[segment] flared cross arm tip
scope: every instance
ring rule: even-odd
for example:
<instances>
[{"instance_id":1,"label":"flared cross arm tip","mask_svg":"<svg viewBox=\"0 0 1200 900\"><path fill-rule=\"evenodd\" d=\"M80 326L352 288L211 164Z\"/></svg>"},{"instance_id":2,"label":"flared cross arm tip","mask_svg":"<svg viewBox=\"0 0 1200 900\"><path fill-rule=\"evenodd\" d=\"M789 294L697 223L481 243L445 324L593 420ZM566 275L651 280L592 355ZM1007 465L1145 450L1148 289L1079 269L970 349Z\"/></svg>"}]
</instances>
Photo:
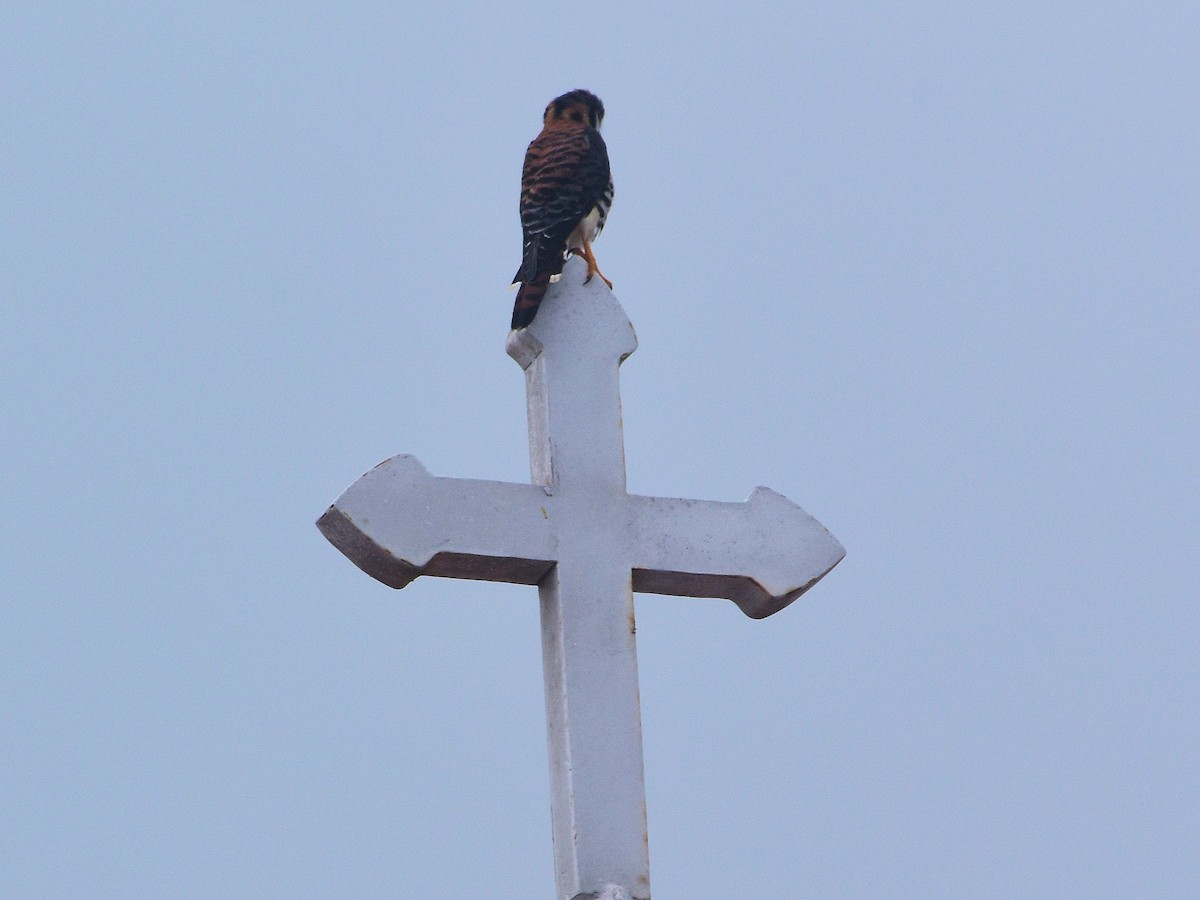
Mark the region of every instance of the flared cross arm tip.
<instances>
[{"instance_id":1,"label":"flared cross arm tip","mask_svg":"<svg viewBox=\"0 0 1200 900\"><path fill-rule=\"evenodd\" d=\"M371 577L392 588L401 589L423 573L423 567L396 556L392 552L378 544L367 534L335 503L317 521L317 527L326 538L361 570Z\"/></svg>"},{"instance_id":2,"label":"flared cross arm tip","mask_svg":"<svg viewBox=\"0 0 1200 900\"><path fill-rule=\"evenodd\" d=\"M495 581L536 585L553 565L553 548L547 516L545 491L538 486L479 480L435 477L411 455L398 455L376 466L347 489L316 523L327 539L365 573L391 587L402 588L420 575Z\"/></svg>"},{"instance_id":3,"label":"flared cross arm tip","mask_svg":"<svg viewBox=\"0 0 1200 900\"><path fill-rule=\"evenodd\" d=\"M633 589L640 592L684 596L732 599L748 617L761 619L782 610L828 573L845 555L845 550L826 528L796 504L769 488L757 487L744 503L632 496L636 529Z\"/></svg>"}]
</instances>

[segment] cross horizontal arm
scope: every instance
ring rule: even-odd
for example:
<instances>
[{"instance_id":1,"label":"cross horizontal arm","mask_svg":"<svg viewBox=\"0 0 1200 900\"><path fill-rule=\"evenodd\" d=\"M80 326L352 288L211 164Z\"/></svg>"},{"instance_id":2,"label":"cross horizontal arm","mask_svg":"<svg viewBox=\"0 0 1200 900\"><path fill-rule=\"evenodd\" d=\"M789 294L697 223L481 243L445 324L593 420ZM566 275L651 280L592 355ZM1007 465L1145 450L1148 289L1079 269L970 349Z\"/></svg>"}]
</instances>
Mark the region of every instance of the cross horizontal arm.
<instances>
[{"instance_id":1,"label":"cross horizontal arm","mask_svg":"<svg viewBox=\"0 0 1200 900\"><path fill-rule=\"evenodd\" d=\"M630 496L635 528L633 574L633 589L638 592L731 599L751 618L764 618L784 608L831 570L846 555L843 547L821 524L789 499L765 487L756 488L745 503L736 503L637 496Z\"/></svg>"},{"instance_id":2,"label":"cross horizontal arm","mask_svg":"<svg viewBox=\"0 0 1200 900\"><path fill-rule=\"evenodd\" d=\"M348 488L316 523L329 540L363 571L393 588L402 588L421 574L536 585L554 563L545 491L541 486L469 479L444 478L431 475L415 457L401 454L378 465Z\"/></svg>"}]
</instances>

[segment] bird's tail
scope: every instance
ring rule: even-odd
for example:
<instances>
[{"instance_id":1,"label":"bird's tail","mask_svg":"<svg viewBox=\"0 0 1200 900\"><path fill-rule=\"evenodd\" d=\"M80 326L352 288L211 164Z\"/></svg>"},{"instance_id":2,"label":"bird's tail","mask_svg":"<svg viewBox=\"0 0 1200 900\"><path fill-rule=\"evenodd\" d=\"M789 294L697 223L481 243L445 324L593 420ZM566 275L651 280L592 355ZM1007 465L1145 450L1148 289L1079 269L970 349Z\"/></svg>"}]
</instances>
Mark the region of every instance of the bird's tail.
<instances>
[{"instance_id":1,"label":"bird's tail","mask_svg":"<svg viewBox=\"0 0 1200 900\"><path fill-rule=\"evenodd\" d=\"M533 280L522 282L515 300L511 329L522 329L528 326L534 319L548 287L550 276L549 271L536 276Z\"/></svg>"}]
</instances>

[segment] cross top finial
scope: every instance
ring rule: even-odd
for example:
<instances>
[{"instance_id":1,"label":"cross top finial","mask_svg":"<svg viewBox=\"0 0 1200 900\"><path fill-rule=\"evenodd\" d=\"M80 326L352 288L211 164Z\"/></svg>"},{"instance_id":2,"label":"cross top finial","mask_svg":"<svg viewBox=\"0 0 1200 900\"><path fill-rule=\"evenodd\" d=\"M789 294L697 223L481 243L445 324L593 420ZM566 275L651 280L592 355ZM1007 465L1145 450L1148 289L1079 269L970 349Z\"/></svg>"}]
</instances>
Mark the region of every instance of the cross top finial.
<instances>
[{"instance_id":1,"label":"cross top finial","mask_svg":"<svg viewBox=\"0 0 1200 900\"><path fill-rule=\"evenodd\" d=\"M547 346L620 364L638 348L637 338L631 322L611 291L597 277L585 284L586 264L576 256L567 262L562 275L562 282L579 282L569 290L549 289L534 321L526 328L510 332L506 346L507 354L525 369Z\"/></svg>"}]
</instances>

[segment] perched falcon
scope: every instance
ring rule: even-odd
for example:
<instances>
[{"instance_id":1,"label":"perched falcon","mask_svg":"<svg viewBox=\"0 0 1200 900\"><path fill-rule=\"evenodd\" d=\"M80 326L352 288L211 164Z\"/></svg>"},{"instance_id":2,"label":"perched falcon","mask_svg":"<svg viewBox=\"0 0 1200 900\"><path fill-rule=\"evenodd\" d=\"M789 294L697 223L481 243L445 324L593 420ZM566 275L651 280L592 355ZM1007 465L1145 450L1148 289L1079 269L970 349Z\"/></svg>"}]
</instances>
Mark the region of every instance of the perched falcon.
<instances>
[{"instance_id":1,"label":"perched falcon","mask_svg":"<svg viewBox=\"0 0 1200 900\"><path fill-rule=\"evenodd\" d=\"M512 283L521 283L515 302L511 328L524 329L534 319L549 282L560 277L568 251L584 257L588 266L587 282L597 273L611 289L612 283L599 271L590 244L603 228L613 197L613 186L606 146L598 130L605 112L600 99L586 90L574 90L551 101L544 112L542 132L528 146L522 173L520 215L523 232L523 260Z\"/></svg>"}]
</instances>

